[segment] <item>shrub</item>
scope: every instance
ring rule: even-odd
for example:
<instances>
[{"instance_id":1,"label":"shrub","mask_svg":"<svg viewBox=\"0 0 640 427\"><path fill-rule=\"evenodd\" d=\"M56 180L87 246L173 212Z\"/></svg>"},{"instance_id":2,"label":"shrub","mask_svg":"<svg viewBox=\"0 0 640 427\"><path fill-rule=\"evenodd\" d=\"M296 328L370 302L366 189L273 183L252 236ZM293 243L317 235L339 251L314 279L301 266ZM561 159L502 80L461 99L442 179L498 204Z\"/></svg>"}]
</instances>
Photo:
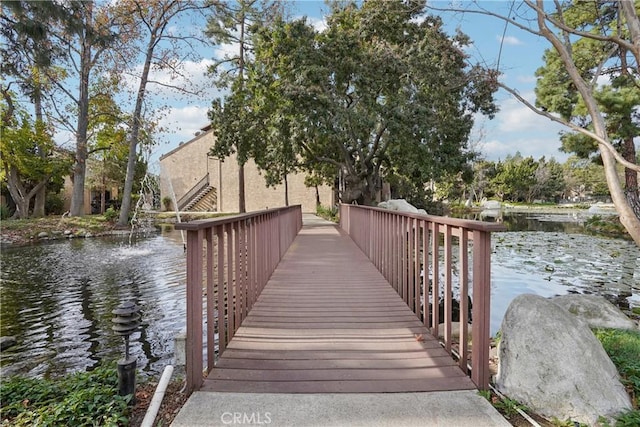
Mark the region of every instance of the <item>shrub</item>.
<instances>
[{"instance_id":1,"label":"shrub","mask_svg":"<svg viewBox=\"0 0 640 427\"><path fill-rule=\"evenodd\" d=\"M7 206L4 204L0 204L0 219L3 220L8 219L10 216L10 212L8 206Z\"/></svg>"},{"instance_id":2,"label":"shrub","mask_svg":"<svg viewBox=\"0 0 640 427\"><path fill-rule=\"evenodd\" d=\"M119 213L112 207L110 207L105 211L104 216L107 221L112 223L118 220L119 216Z\"/></svg>"},{"instance_id":3,"label":"shrub","mask_svg":"<svg viewBox=\"0 0 640 427\"><path fill-rule=\"evenodd\" d=\"M92 371L76 373L57 380L50 380L16 377L3 379L0 389L0 398L2 405L0 412L4 424L7 420L13 426L29 426L33 425L46 426L69 425L79 426L84 425L118 426L128 424L128 406L131 396L119 396L117 370L112 367L101 366Z\"/></svg>"},{"instance_id":4,"label":"shrub","mask_svg":"<svg viewBox=\"0 0 640 427\"><path fill-rule=\"evenodd\" d=\"M172 199L168 196L166 196L162 198L162 202L166 212L172 210Z\"/></svg>"},{"instance_id":5,"label":"shrub","mask_svg":"<svg viewBox=\"0 0 640 427\"><path fill-rule=\"evenodd\" d=\"M334 206L335 207L325 207L321 205L316 206L316 214L322 218L334 222L338 222L338 208Z\"/></svg>"},{"instance_id":6,"label":"shrub","mask_svg":"<svg viewBox=\"0 0 640 427\"><path fill-rule=\"evenodd\" d=\"M45 204L45 211L47 215L62 215L64 212L64 201L60 194L54 193L47 193Z\"/></svg>"}]
</instances>

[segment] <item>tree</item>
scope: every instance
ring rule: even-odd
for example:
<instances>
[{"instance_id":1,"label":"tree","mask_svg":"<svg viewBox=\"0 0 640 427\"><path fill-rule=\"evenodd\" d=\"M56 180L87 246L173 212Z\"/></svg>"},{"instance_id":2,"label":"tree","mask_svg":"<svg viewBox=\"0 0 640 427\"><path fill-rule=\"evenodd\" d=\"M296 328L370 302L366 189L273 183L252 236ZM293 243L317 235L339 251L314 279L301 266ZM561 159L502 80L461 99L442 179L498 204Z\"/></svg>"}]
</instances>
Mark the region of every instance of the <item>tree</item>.
<instances>
[{"instance_id":1,"label":"tree","mask_svg":"<svg viewBox=\"0 0 640 427\"><path fill-rule=\"evenodd\" d=\"M84 211L84 196L86 172L86 163L88 156L88 145L89 107L91 84L93 80L92 73L99 77L103 70L106 74L107 69L101 69L101 59L108 48L113 45L117 37L117 27L108 5L96 7L93 1L69 1L75 26L54 26L51 30L54 45L60 48L64 53L61 59L65 73L61 76L52 74L50 69L46 70L47 76L56 90L57 94L62 96L62 100L56 96L51 98L51 108L56 111L56 121L75 135L75 160L72 177L73 186L70 211L70 216L81 216ZM77 85L77 90L72 89L73 85Z\"/></svg>"},{"instance_id":2,"label":"tree","mask_svg":"<svg viewBox=\"0 0 640 427\"><path fill-rule=\"evenodd\" d=\"M501 87L535 112L561 124L595 141L602 161L609 191L622 223L636 243L640 246L640 215L630 203L617 172L616 164L620 164L637 174L640 169L635 159L629 160L615 148L612 129L608 126L606 110L610 108L626 120L629 104L636 95L622 94L622 100L616 94L613 99L607 96L609 105L599 100L598 79L605 69L619 69L622 80L611 84L612 95L621 88L637 88L640 59L640 24L635 1L599 1L575 2L596 11L596 20L591 16L586 19L580 11L574 16L573 2L556 1L552 3L541 0L523 0L527 7L522 16L507 16L484 9L481 2L474 2L472 7L464 10L453 8L431 8L435 10L474 13L492 16L503 21L507 24L544 38L549 42L557 57L555 69L566 80L559 83L567 95L575 97L583 107L588 121L567 120L573 109L573 100L563 101L549 106L541 104L539 109L506 84L498 83ZM597 51L595 58L596 68L582 69L594 62L583 58ZM582 39L585 49L574 49L574 44ZM552 57L548 56L548 68L554 66ZM609 123L622 124L626 121L616 120ZM555 6L555 10L546 10L549 5ZM560 115L552 114L553 110L560 111Z\"/></svg>"},{"instance_id":3,"label":"tree","mask_svg":"<svg viewBox=\"0 0 640 427\"><path fill-rule=\"evenodd\" d=\"M637 71L630 69L627 57L629 50L612 42L604 42L586 37L571 40L571 47L576 65L585 81L590 82L594 99L603 113L609 138L612 144L626 161L635 163L636 155L634 138L640 134L639 120L640 116L636 110L640 102L640 89L637 85ZM593 126L584 104L581 99L556 50L550 49L545 52L545 65L537 70L536 105L560 114L567 121L573 121L593 131ZM621 26L622 6L621 2L600 2L596 4L589 2L577 2L564 7L562 11L562 19L572 27L596 34L607 34L609 28L615 33L622 34L626 32ZM562 134L562 151L573 152L584 158L588 158L598 152L598 144L591 138L576 131ZM636 216L640 218L640 197L637 172L630 168L625 169L625 195Z\"/></svg>"},{"instance_id":4,"label":"tree","mask_svg":"<svg viewBox=\"0 0 640 427\"><path fill-rule=\"evenodd\" d=\"M590 160L576 156L572 156L563 164L563 172L565 184L565 197L573 199L575 201L583 201L593 197L606 196L609 194L603 167Z\"/></svg>"},{"instance_id":5,"label":"tree","mask_svg":"<svg viewBox=\"0 0 640 427\"><path fill-rule=\"evenodd\" d=\"M211 1L213 12L208 21L205 33L216 45L231 44L237 47L237 54L226 56L215 63L209 70L217 87L230 90L231 94L223 100L214 100L209 114L216 140L210 155L224 157L236 152L238 164L238 176L239 212L246 212L244 174L244 166L248 159L255 134L255 126L251 127L251 113L249 93L245 88L246 69L251 59L252 39L254 33L281 13L281 6L276 2L253 0L238 0L233 2L221 1Z\"/></svg>"},{"instance_id":6,"label":"tree","mask_svg":"<svg viewBox=\"0 0 640 427\"><path fill-rule=\"evenodd\" d=\"M469 41L462 33L451 38L442 31L442 23L438 18L424 15L424 1L394 2L371 0L358 7L355 3L333 4L326 31L317 32L303 20L288 22L280 20L261 35L256 47L256 56L264 67L261 72L278 80L280 84L269 89L280 91L274 99L287 101L276 106L284 117L289 117L297 142L296 154L309 166L328 164L341 173L346 186L341 196L343 202L373 203L383 175L401 175L418 188L424 188L424 183L449 171L460 170L470 157L466 144L476 111L491 115L496 111L492 99L492 77L473 67L467 67L462 47Z\"/></svg>"},{"instance_id":7,"label":"tree","mask_svg":"<svg viewBox=\"0 0 640 427\"><path fill-rule=\"evenodd\" d=\"M1 27L0 34L4 42L0 45L0 52L2 60L0 70L5 78L2 83L3 100L10 109L5 111L6 117L12 117L14 100L9 95L11 86L16 83L20 91L32 102L35 115L34 129L39 132L47 128L43 105L45 93L51 90L51 84L45 73L57 74L52 64L54 60L60 58L63 54L62 50L51 41L51 28L54 24L69 29L74 28L77 24L70 9L64 4L56 2L7 1L2 3L2 12L0 16ZM37 187L32 216L44 216L47 183ZM40 156L42 162L46 162L46 157L50 154L48 146L36 147L32 151L33 155ZM44 142L48 145L48 138L37 137L33 140ZM10 175L14 180L17 175Z\"/></svg>"},{"instance_id":8,"label":"tree","mask_svg":"<svg viewBox=\"0 0 640 427\"><path fill-rule=\"evenodd\" d=\"M178 53L177 47L171 51L164 50L158 51L159 45L165 40L169 39L175 42L180 38L175 36L169 31L170 25L175 19L188 11L201 8L198 1L176 0L155 0L151 1L127 0L120 4L120 12L134 20L129 21L130 25L135 25L144 36L143 45L140 49L144 59L138 85L134 109L130 120L128 136L129 151L122 202L118 225L123 226L127 224L131 203L133 184L138 156L137 152L143 119L143 106L149 80L149 74L152 66L156 69L165 69L176 66L176 62L180 62L179 57L184 55ZM186 40L186 36L181 39Z\"/></svg>"},{"instance_id":9,"label":"tree","mask_svg":"<svg viewBox=\"0 0 640 427\"><path fill-rule=\"evenodd\" d=\"M62 175L68 171L69 162L64 153L55 152L52 138L45 128L42 121L33 122L25 110L15 110L11 103L11 98L7 97L1 104L2 119L0 123L0 151L2 175L6 177L8 190L16 206L15 216L19 218L28 218L31 214L31 201L41 189L51 180L59 180ZM5 100L9 98L9 104Z\"/></svg>"}]
</instances>

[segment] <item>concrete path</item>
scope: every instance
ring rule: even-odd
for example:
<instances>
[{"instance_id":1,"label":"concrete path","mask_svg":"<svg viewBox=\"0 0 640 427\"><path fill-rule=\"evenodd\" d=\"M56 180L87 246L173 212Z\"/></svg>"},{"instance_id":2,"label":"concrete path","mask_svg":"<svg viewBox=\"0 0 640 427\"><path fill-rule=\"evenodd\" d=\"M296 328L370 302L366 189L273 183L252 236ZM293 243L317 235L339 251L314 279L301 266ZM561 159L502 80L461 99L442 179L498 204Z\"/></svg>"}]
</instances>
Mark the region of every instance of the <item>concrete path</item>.
<instances>
[{"instance_id":1,"label":"concrete path","mask_svg":"<svg viewBox=\"0 0 640 427\"><path fill-rule=\"evenodd\" d=\"M175 427L249 425L305 427L424 427L428 426L455 427L511 426L477 391L462 391L440 392L353 394L271 394L194 392L171 425Z\"/></svg>"}]
</instances>

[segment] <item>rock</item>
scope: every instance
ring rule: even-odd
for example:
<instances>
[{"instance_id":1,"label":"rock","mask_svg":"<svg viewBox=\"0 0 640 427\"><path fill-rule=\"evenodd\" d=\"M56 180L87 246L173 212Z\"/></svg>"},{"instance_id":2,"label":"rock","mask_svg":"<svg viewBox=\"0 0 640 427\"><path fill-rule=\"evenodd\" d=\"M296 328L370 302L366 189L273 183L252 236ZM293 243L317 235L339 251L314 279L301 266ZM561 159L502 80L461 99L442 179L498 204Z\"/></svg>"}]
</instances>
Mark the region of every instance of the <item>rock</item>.
<instances>
[{"instance_id":1,"label":"rock","mask_svg":"<svg viewBox=\"0 0 640 427\"><path fill-rule=\"evenodd\" d=\"M70 236L72 235L72 231L70 230L66 230L62 233L66 236Z\"/></svg>"},{"instance_id":2,"label":"rock","mask_svg":"<svg viewBox=\"0 0 640 427\"><path fill-rule=\"evenodd\" d=\"M481 205L484 210L500 210L502 206L501 202L493 200L484 200Z\"/></svg>"},{"instance_id":3,"label":"rock","mask_svg":"<svg viewBox=\"0 0 640 427\"><path fill-rule=\"evenodd\" d=\"M460 338L460 322L454 321L450 323L451 325L452 338ZM438 327L438 337L444 337L445 328L444 327L444 323L440 323ZM472 324L468 323L467 326L467 336L469 340L471 340Z\"/></svg>"},{"instance_id":4,"label":"rock","mask_svg":"<svg viewBox=\"0 0 640 427\"><path fill-rule=\"evenodd\" d=\"M3 336L1 337L0 338L0 351L4 351L4 350L17 344L17 340L16 337L12 336Z\"/></svg>"},{"instance_id":5,"label":"rock","mask_svg":"<svg viewBox=\"0 0 640 427\"><path fill-rule=\"evenodd\" d=\"M403 199L392 199L385 202L378 203L378 207L390 210L412 213L417 213L426 214L427 212L423 209L419 209L409 203Z\"/></svg>"},{"instance_id":6,"label":"rock","mask_svg":"<svg viewBox=\"0 0 640 427\"><path fill-rule=\"evenodd\" d=\"M594 295L569 294L560 296L552 298L551 301L563 308L585 323L591 328L635 329L639 328L634 321L628 317L614 305L603 297Z\"/></svg>"},{"instance_id":7,"label":"rock","mask_svg":"<svg viewBox=\"0 0 640 427\"><path fill-rule=\"evenodd\" d=\"M496 385L498 389L512 399L516 400L542 415L562 420L569 419L594 426L600 416L612 418L620 412L633 408L615 367L586 323L548 299L534 295L524 294L515 298L507 309L501 327L501 339L499 347L499 365Z\"/></svg>"},{"instance_id":8,"label":"rock","mask_svg":"<svg viewBox=\"0 0 640 427\"><path fill-rule=\"evenodd\" d=\"M45 239L49 237L48 233L43 231L44 232L40 232L37 237L40 239Z\"/></svg>"}]
</instances>

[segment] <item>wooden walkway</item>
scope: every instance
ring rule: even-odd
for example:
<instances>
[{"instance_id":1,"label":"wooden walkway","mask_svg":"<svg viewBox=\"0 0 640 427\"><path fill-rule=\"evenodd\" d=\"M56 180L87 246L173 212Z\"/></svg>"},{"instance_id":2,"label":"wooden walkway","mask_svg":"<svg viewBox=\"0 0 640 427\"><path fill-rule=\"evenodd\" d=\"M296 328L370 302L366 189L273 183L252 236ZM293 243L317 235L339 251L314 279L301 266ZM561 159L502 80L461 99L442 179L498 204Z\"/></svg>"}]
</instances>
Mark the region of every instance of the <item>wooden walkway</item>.
<instances>
[{"instance_id":1,"label":"wooden walkway","mask_svg":"<svg viewBox=\"0 0 640 427\"><path fill-rule=\"evenodd\" d=\"M474 385L416 317L351 239L332 225L305 225L278 266L253 308L229 344L216 367L204 381L202 391L276 393L320 393L405 392L475 389Z\"/></svg>"}]
</instances>

